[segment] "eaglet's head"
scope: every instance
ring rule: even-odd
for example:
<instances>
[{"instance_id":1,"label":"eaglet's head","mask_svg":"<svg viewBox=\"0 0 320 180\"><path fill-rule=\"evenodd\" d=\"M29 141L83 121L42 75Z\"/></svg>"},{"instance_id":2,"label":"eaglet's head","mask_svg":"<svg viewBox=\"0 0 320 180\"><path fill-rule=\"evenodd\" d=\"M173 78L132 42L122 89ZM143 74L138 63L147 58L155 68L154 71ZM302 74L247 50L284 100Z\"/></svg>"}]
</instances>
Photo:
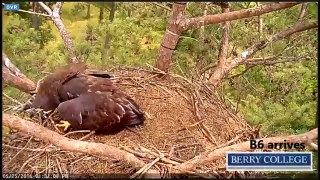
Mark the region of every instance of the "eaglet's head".
<instances>
[{"instance_id":1,"label":"eaglet's head","mask_svg":"<svg viewBox=\"0 0 320 180\"><path fill-rule=\"evenodd\" d=\"M57 111L60 117L64 120L69 122L73 127L77 127L81 125L82 123L82 113L81 115L82 109L81 104L75 102L75 100L68 100L70 101L66 101L58 105Z\"/></svg>"}]
</instances>

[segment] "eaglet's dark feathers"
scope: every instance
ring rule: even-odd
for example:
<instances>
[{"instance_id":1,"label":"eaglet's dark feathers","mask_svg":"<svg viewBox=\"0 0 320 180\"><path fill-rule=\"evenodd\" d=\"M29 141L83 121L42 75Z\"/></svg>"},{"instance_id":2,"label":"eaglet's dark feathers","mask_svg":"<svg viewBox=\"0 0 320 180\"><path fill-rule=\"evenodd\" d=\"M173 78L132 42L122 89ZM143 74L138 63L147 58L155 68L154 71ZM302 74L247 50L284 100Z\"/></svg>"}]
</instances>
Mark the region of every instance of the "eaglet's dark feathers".
<instances>
[{"instance_id":1,"label":"eaglet's dark feathers","mask_svg":"<svg viewBox=\"0 0 320 180\"><path fill-rule=\"evenodd\" d=\"M59 116L64 120L68 121L74 129L104 130L133 125L142 124L144 120L144 116L143 112L133 100L133 99L116 88L114 85L110 75L104 72L100 72L89 70L87 68L82 62L61 67L56 71L49 75L41 84L32 105L33 108L41 108L45 110L53 110L57 108Z\"/></svg>"},{"instance_id":2,"label":"eaglet's dark feathers","mask_svg":"<svg viewBox=\"0 0 320 180\"><path fill-rule=\"evenodd\" d=\"M40 85L32 105L33 108L40 108L46 111L50 110L54 110L60 103L74 98L78 96L82 93L85 93L89 91L94 91L98 90L103 91L111 91L115 88L109 74L102 72L95 72L88 70L86 65L82 63L77 63L73 64L70 64L62 67L46 77Z\"/></svg>"},{"instance_id":3,"label":"eaglet's dark feathers","mask_svg":"<svg viewBox=\"0 0 320 180\"><path fill-rule=\"evenodd\" d=\"M90 92L82 94L78 97L74 99L61 103L58 107L58 112L60 117L68 121L71 125L73 129L84 129L95 130L99 132L109 133L118 131L127 126L142 124L144 120L144 116L143 112L139 109L138 105L128 96L118 91L110 92L102 92L99 91L95 92Z\"/></svg>"}]
</instances>

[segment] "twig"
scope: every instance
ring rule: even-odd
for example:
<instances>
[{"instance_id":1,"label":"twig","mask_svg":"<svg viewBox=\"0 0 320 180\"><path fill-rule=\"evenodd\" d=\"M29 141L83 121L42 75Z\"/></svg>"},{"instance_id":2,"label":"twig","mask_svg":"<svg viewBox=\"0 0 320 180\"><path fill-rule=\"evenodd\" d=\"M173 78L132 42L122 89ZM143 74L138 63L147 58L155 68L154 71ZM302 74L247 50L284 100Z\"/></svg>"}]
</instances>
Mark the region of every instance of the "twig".
<instances>
[{"instance_id":1,"label":"twig","mask_svg":"<svg viewBox=\"0 0 320 180\"><path fill-rule=\"evenodd\" d=\"M170 8L156 2L153 2L151 3L166 10L171 12L172 10Z\"/></svg>"},{"instance_id":2,"label":"twig","mask_svg":"<svg viewBox=\"0 0 320 180\"><path fill-rule=\"evenodd\" d=\"M51 152L54 150L46 149L37 149L23 148L16 147L5 144L2 145L5 147L7 147L12 149L21 150L29 151L38 152L42 152L43 151L47 152Z\"/></svg>"},{"instance_id":3,"label":"twig","mask_svg":"<svg viewBox=\"0 0 320 180\"><path fill-rule=\"evenodd\" d=\"M30 162L40 156L46 152L44 151L41 152L34 156L28 159L21 167L18 172L19 173L21 173L25 166Z\"/></svg>"},{"instance_id":4,"label":"twig","mask_svg":"<svg viewBox=\"0 0 320 180\"><path fill-rule=\"evenodd\" d=\"M316 144L311 142L309 145L316 150L318 150L318 145L316 145Z\"/></svg>"},{"instance_id":5,"label":"twig","mask_svg":"<svg viewBox=\"0 0 320 180\"><path fill-rule=\"evenodd\" d=\"M199 126L201 130L204 135L209 141L210 142L214 144L217 144L216 140L211 134L207 127L202 123L199 123L198 126ZM196 99L196 96L193 92L192 98L193 96L193 100L194 104L193 102L194 111L196 118L198 122L202 120L201 116L199 115L198 102Z\"/></svg>"},{"instance_id":6,"label":"twig","mask_svg":"<svg viewBox=\"0 0 320 180\"><path fill-rule=\"evenodd\" d=\"M2 94L7 98L13 102L19 104L20 105L24 105L22 103L15 99L9 96L5 93L3 92Z\"/></svg>"},{"instance_id":7,"label":"twig","mask_svg":"<svg viewBox=\"0 0 320 180\"><path fill-rule=\"evenodd\" d=\"M155 153L148 149L144 147L140 146L139 146L142 151L150 154L154 156L155 157L159 156L157 155L159 154ZM166 163L176 165L181 164L177 162L164 157L165 158L163 158L160 160Z\"/></svg>"},{"instance_id":8,"label":"twig","mask_svg":"<svg viewBox=\"0 0 320 180\"><path fill-rule=\"evenodd\" d=\"M63 173L58 159L57 158L55 159L57 164L60 175L63 176Z\"/></svg>"},{"instance_id":9,"label":"twig","mask_svg":"<svg viewBox=\"0 0 320 180\"><path fill-rule=\"evenodd\" d=\"M12 163L10 162L13 162L21 152L25 150L29 143L33 138L34 137L30 137L29 139L23 148L22 147L20 151L18 151L18 152L6 165L2 168L5 169Z\"/></svg>"},{"instance_id":10,"label":"twig","mask_svg":"<svg viewBox=\"0 0 320 180\"><path fill-rule=\"evenodd\" d=\"M78 130L76 131L71 131L63 135L63 136L67 137L66 136L73 134L80 133L89 133L92 131L88 130Z\"/></svg>"},{"instance_id":11,"label":"twig","mask_svg":"<svg viewBox=\"0 0 320 180\"><path fill-rule=\"evenodd\" d=\"M146 158L150 159L154 157L149 155L151 154L149 154L141 153L133 150L127 147L120 145L120 148L126 151L142 158Z\"/></svg>"},{"instance_id":12,"label":"twig","mask_svg":"<svg viewBox=\"0 0 320 180\"><path fill-rule=\"evenodd\" d=\"M138 176L142 176L146 172L156 163L163 157L160 156L158 157L153 161L151 163L147 164L135 173L134 174L129 177L131 178L136 178Z\"/></svg>"},{"instance_id":13,"label":"twig","mask_svg":"<svg viewBox=\"0 0 320 180\"><path fill-rule=\"evenodd\" d=\"M79 139L77 140L82 141L88 138L95 133L95 131L91 131L90 133L86 135Z\"/></svg>"}]
</instances>

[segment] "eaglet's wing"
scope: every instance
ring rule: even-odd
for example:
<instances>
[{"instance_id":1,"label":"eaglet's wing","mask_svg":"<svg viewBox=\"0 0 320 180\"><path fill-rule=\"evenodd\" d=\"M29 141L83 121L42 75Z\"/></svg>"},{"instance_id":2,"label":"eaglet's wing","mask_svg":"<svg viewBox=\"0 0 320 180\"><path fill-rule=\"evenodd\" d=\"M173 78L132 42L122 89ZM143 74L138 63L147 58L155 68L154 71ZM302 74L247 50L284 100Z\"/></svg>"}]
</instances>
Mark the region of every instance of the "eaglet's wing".
<instances>
[{"instance_id":1,"label":"eaglet's wing","mask_svg":"<svg viewBox=\"0 0 320 180\"><path fill-rule=\"evenodd\" d=\"M74 119L69 115L72 114L77 115L81 112L81 120L76 124L74 120L72 123L76 129L88 129L95 130L99 129L104 131L108 131L116 126L119 127L142 124L144 120L144 116L143 113L135 102L128 96L120 92L88 92L90 93L85 93L74 99L65 102L59 105L58 111L61 117L66 120L70 120Z\"/></svg>"}]
</instances>

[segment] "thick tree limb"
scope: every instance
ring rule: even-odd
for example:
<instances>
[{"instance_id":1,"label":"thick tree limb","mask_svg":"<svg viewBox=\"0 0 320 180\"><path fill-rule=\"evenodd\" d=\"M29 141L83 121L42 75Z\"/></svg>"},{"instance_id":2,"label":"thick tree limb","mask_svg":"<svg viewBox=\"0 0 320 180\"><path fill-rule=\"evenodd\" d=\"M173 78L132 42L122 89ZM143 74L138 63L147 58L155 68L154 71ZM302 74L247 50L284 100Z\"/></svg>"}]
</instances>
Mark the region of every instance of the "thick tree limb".
<instances>
[{"instance_id":1,"label":"thick tree limb","mask_svg":"<svg viewBox=\"0 0 320 180\"><path fill-rule=\"evenodd\" d=\"M229 21L257 16L268 13L274 11L283 9L291 7L296 5L300 3L293 3L284 2L280 3L273 3L256 7L254 8L247 9L236 11L219 14L214 15L210 15L199 17L188 19L186 19L186 20L182 25L184 29L197 28L201 26L202 24L198 22L200 22L204 21L204 25L215 24L222 23L228 21Z\"/></svg>"},{"instance_id":2,"label":"thick tree limb","mask_svg":"<svg viewBox=\"0 0 320 180\"><path fill-rule=\"evenodd\" d=\"M59 134L44 127L30 121L24 120L17 116L11 115L4 113L3 116L3 125L4 125L12 129L16 129L20 131L41 139L50 143L62 149L69 151L77 152L106 157L114 159L121 161L125 161L129 164L134 168L139 169L145 166L145 163L137 158L132 154L125 151L119 149L115 147L100 143L95 143L76 140L70 139Z\"/></svg>"},{"instance_id":3,"label":"thick tree limb","mask_svg":"<svg viewBox=\"0 0 320 180\"><path fill-rule=\"evenodd\" d=\"M173 8L173 13L170 18L168 27L161 44L156 62L156 67L161 70L167 72L169 71L171 61L172 57L180 36L183 31L192 28L197 28L205 25L221 23L238 19L248 18L250 17L257 16L274 11L283 9L291 7L296 5L300 3L289 3L285 2L283 3L273 3L256 7L255 8L240 10L239 11L227 12L220 14L213 15L209 15L187 19L184 15L185 7L186 3L174 3ZM221 5L225 5L225 3L218 3Z\"/></svg>"},{"instance_id":4,"label":"thick tree limb","mask_svg":"<svg viewBox=\"0 0 320 180\"><path fill-rule=\"evenodd\" d=\"M62 6L62 2L57 2L54 9L52 11L47 5L42 2L38 2L41 7L45 10L47 11L47 12L50 16L52 20L58 29L66 47L68 51L70 59L70 63L74 63L79 62L78 58L77 58L75 50L73 45L72 40L66 29L60 16L60 11Z\"/></svg>"},{"instance_id":5,"label":"thick tree limb","mask_svg":"<svg viewBox=\"0 0 320 180\"><path fill-rule=\"evenodd\" d=\"M192 170L196 168L197 166L205 164L211 162L213 162L221 158L226 157L226 152L229 151L250 151L250 141L247 141L242 143L216 149L212 151L209 150L198 156L197 156L191 160L188 161L177 166L176 167L182 170ZM285 139L287 143L304 143L308 144L314 139L318 138L318 128L317 128L303 134L297 135L286 136L276 137L265 138L263 139L264 147L268 147L268 143L283 143Z\"/></svg>"},{"instance_id":6,"label":"thick tree limb","mask_svg":"<svg viewBox=\"0 0 320 180\"><path fill-rule=\"evenodd\" d=\"M214 72L212 76L210 77L209 81L213 86L217 86L222 80L229 72L232 69L238 66L254 55L257 51L264 49L268 45L273 42L280 40L293 34L299 32L315 28L319 27L318 26L317 22L308 23L300 22L295 25L283 31L277 33L264 40L260 41L241 53L238 57L232 60L227 62L225 66L221 69L217 68Z\"/></svg>"},{"instance_id":7,"label":"thick tree limb","mask_svg":"<svg viewBox=\"0 0 320 180\"><path fill-rule=\"evenodd\" d=\"M212 75L216 75L223 74L224 72L227 61L228 49L229 41L230 27L230 23L231 22L227 21L224 26L222 37L219 54L218 64L216 70L215 68L215 73ZM225 6L227 5L223 6L222 7L222 12L224 13L228 13L229 11L229 6ZM211 78L215 78L217 77L213 77Z\"/></svg>"},{"instance_id":8,"label":"thick tree limb","mask_svg":"<svg viewBox=\"0 0 320 180\"><path fill-rule=\"evenodd\" d=\"M173 6L172 14L170 17L167 29L166 30L165 34L162 40L157 59L156 64L156 68L160 69L163 71L167 72L169 69L171 61L171 58L173 54L175 48L177 44L181 34L183 30L179 23L184 20L184 16L185 8L187 3L183 3L181 2L179 3L174 3Z\"/></svg>"},{"instance_id":9,"label":"thick tree limb","mask_svg":"<svg viewBox=\"0 0 320 180\"><path fill-rule=\"evenodd\" d=\"M4 82L5 83L14 87L24 92L29 93L31 94L36 88L36 87L35 83L24 75L9 59L2 51L2 78Z\"/></svg>"}]
</instances>

